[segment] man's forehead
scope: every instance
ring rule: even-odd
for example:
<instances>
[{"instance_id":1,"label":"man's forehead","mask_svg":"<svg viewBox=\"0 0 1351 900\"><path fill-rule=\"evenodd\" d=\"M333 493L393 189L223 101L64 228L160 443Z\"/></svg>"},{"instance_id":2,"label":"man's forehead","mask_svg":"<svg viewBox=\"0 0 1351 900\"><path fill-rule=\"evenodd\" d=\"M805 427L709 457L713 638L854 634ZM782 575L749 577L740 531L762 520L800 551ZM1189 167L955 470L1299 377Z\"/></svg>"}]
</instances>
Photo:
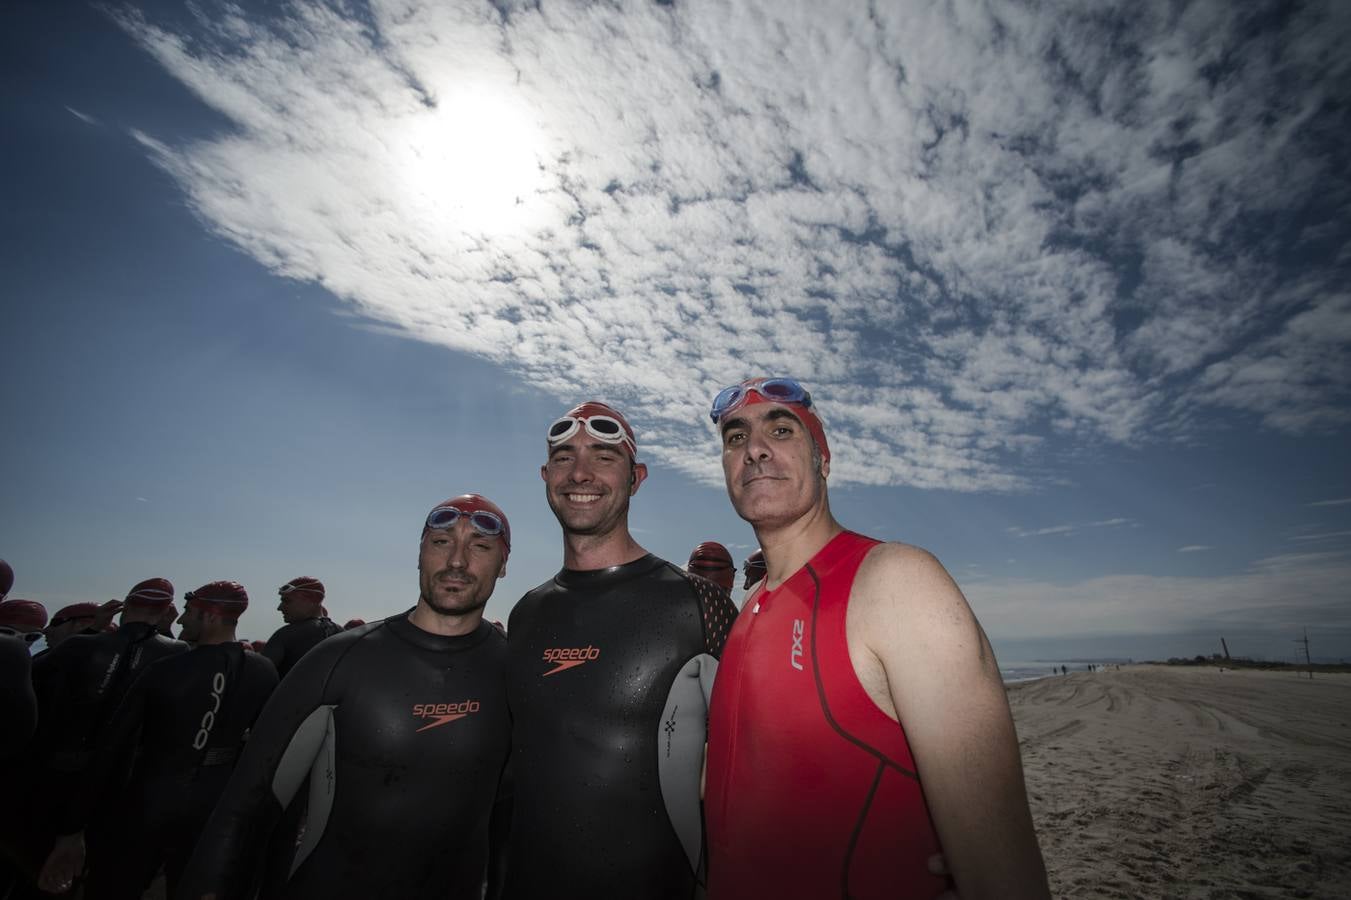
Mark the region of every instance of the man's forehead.
<instances>
[{"instance_id":1,"label":"man's forehead","mask_svg":"<svg viewBox=\"0 0 1351 900\"><path fill-rule=\"evenodd\" d=\"M732 417L724 421L722 428L723 432L739 427L745 427L760 421L784 419L789 419L803 425L801 418L789 407L769 401L745 406Z\"/></svg>"}]
</instances>

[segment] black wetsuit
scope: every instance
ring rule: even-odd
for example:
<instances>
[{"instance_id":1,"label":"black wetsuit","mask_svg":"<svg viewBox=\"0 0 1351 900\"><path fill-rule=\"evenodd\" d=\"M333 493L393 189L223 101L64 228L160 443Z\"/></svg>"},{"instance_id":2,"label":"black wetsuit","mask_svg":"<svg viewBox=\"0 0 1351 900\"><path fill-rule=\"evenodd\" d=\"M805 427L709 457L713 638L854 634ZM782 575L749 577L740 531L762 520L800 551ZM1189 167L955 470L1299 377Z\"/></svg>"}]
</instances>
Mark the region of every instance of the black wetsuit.
<instances>
[{"instance_id":1,"label":"black wetsuit","mask_svg":"<svg viewBox=\"0 0 1351 900\"><path fill-rule=\"evenodd\" d=\"M189 651L187 644L158 635L151 623L129 623L114 631L75 635L32 659L32 676L39 712L37 730L20 763L30 773L7 805L18 814L4 816L0 833L8 855L31 877L35 877L49 851L56 834L64 832L63 816L77 801L77 795L87 789L86 780L93 758L94 740L136 676L154 661Z\"/></svg>"},{"instance_id":2,"label":"black wetsuit","mask_svg":"<svg viewBox=\"0 0 1351 900\"><path fill-rule=\"evenodd\" d=\"M276 667L279 677L284 678L301 658L323 640L342 631L341 627L326 617L321 616L285 625L276 631L266 643L262 652Z\"/></svg>"},{"instance_id":3,"label":"black wetsuit","mask_svg":"<svg viewBox=\"0 0 1351 900\"><path fill-rule=\"evenodd\" d=\"M705 736L706 702L723 644L737 612L726 591L649 554L627 565L590 572L565 570L523 597L510 614L508 631L510 646L509 693L514 718L512 764L516 785L505 896L519 900L613 897L636 898L692 898L701 879L703 839L699 805L699 780Z\"/></svg>"},{"instance_id":4,"label":"black wetsuit","mask_svg":"<svg viewBox=\"0 0 1351 900\"><path fill-rule=\"evenodd\" d=\"M27 645L21 637L0 633L0 722L4 723L0 737L0 761L5 761L17 754L27 745L35 730L37 719L37 703L31 680L31 658Z\"/></svg>"},{"instance_id":5,"label":"black wetsuit","mask_svg":"<svg viewBox=\"0 0 1351 900\"><path fill-rule=\"evenodd\" d=\"M308 822L284 896L292 898L360 898L456 900L481 897L488 854L489 818L509 751L510 723L505 690L506 639L486 621L468 635L453 637L430 634L411 624L405 614L344 632L309 653L273 695L198 845L178 896L196 898L213 892L220 900L247 896L268 831L305 777L311 775Z\"/></svg>"},{"instance_id":6,"label":"black wetsuit","mask_svg":"<svg viewBox=\"0 0 1351 900\"><path fill-rule=\"evenodd\" d=\"M84 810L78 824L83 827L94 814L103 825L98 842L90 841L90 878L86 885L86 898L140 897L163 865L171 897L200 832L224 788L252 726L279 681L274 666L267 659L233 642L198 646L187 653L154 663L136 679L99 742L98 784L111 786L112 794L102 794L98 811ZM121 792L115 767L131 757L131 748L137 751L129 785Z\"/></svg>"}]
</instances>

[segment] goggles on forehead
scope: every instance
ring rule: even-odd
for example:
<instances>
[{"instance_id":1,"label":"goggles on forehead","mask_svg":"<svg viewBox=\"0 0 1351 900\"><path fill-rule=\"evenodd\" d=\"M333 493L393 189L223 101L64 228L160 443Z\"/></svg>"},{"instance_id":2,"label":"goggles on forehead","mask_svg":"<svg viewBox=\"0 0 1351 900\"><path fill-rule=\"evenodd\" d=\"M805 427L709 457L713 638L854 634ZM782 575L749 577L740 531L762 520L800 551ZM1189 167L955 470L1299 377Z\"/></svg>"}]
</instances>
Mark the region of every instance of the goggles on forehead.
<instances>
[{"instance_id":1,"label":"goggles on forehead","mask_svg":"<svg viewBox=\"0 0 1351 900\"><path fill-rule=\"evenodd\" d=\"M719 392L714 399L710 415L712 420L716 425L726 415L744 405L751 391L759 394L763 399L774 402L800 405L809 409L812 404L810 393L798 382L791 378L781 377L766 379L757 384L748 384L744 383L728 387Z\"/></svg>"},{"instance_id":2,"label":"goggles on forehead","mask_svg":"<svg viewBox=\"0 0 1351 900\"><path fill-rule=\"evenodd\" d=\"M599 414L588 417L574 416L564 416L555 421L548 430L547 439L551 447L570 438L583 428L592 437L607 444L624 444L632 454L636 450L622 423L614 417Z\"/></svg>"},{"instance_id":3,"label":"goggles on forehead","mask_svg":"<svg viewBox=\"0 0 1351 900\"><path fill-rule=\"evenodd\" d=\"M689 561L687 568L700 569L704 569L713 571L720 570L734 570L735 566L730 562L721 560L699 559Z\"/></svg>"},{"instance_id":4,"label":"goggles on forehead","mask_svg":"<svg viewBox=\"0 0 1351 900\"><path fill-rule=\"evenodd\" d=\"M278 595L285 596L293 592L318 593L319 587L313 583L308 584L304 583L298 584L289 583L278 588Z\"/></svg>"},{"instance_id":5,"label":"goggles on forehead","mask_svg":"<svg viewBox=\"0 0 1351 900\"><path fill-rule=\"evenodd\" d=\"M433 530L442 530L451 528L463 517L468 517L469 522L474 531L483 536L490 537L502 536L506 528L502 519L492 512L485 510L466 512L454 506L444 506L433 509L426 519L426 528Z\"/></svg>"}]
</instances>

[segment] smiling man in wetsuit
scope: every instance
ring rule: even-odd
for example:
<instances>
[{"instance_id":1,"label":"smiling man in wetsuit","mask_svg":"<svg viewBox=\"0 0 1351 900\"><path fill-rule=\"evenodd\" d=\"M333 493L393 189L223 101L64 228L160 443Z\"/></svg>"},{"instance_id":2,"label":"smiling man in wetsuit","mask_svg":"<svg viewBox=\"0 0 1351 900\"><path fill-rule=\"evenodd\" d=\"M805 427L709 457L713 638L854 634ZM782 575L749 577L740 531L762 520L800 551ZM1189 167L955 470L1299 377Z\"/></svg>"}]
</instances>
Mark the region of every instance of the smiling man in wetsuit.
<instances>
[{"instance_id":1,"label":"smiling man in wetsuit","mask_svg":"<svg viewBox=\"0 0 1351 900\"><path fill-rule=\"evenodd\" d=\"M765 556L768 573L747 599L726 646L710 710L706 805L710 900L759 896L784 898L938 896L946 886L930 872L928 859L940 846L962 898L1049 898L1046 876L1026 800L1016 734L992 649L960 591L936 558L918 547L877 541L844 529L831 514L826 490L831 458L825 430L806 390L792 378L750 379L718 393L711 412L722 438L722 460L728 494L738 514L753 525Z\"/></svg>"},{"instance_id":2,"label":"smiling man in wetsuit","mask_svg":"<svg viewBox=\"0 0 1351 900\"><path fill-rule=\"evenodd\" d=\"M734 609L724 590L646 552L627 528L629 504L647 476L632 429L620 413L602 403L587 402L565 413L547 431L548 459L541 469L547 500L563 530L564 568L517 603L509 618L510 669L509 686L514 721L512 755L515 790L506 894L514 900L620 897L654 900L695 897L701 876L703 839L699 805L699 779L705 741L706 696Z\"/></svg>"},{"instance_id":3,"label":"smiling man in wetsuit","mask_svg":"<svg viewBox=\"0 0 1351 900\"><path fill-rule=\"evenodd\" d=\"M481 495L467 494L439 503L425 518L418 553L419 597L413 610L340 633L309 652L276 690L260 718L226 790L198 842L178 897L250 898L269 831L308 774L311 785L306 829L281 894L288 898L424 900L480 900L489 858L489 824L509 749L510 723L505 687L506 638L482 617L483 608L506 569L511 534L504 512Z\"/></svg>"}]
</instances>

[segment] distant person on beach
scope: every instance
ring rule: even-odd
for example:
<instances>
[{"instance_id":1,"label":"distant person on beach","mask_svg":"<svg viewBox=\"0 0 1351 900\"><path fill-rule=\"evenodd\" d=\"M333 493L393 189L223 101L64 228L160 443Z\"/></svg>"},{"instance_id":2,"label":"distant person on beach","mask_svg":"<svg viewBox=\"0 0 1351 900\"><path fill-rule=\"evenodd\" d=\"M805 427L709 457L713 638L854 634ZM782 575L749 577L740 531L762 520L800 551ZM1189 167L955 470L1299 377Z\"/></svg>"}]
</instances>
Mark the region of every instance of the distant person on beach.
<instances>
[{"instance_id":1,"label":"distant person on beach","mask_svg":"<svg viewBox=\"0 0 1351 900\"><path fill-rule=\"evenodd\" d=\"M50 652L74 635L93 635L103 633L107 630L112 618L123 608L119 601L110 601L101 605L91 602L82 602L68 605L60 609L53 615L44 631L47 646L45 652Z\"/></svg>"},{"instance_id":2,"label":"distant person on beach","mask_svg":"<svg viewBox=\"0 0 1351 900\"><path fill-rule=\"evenodd\" d=\"M941 849L962 898L1050 897L1046 875L1028 807L1016 734L994 652L958 588L936 558L914 546L879 542L845 530L831 515L827 490L831 456L824 428L806 389L789 378L756 379L726 388L715 397L711 416L720 431L726 487L735 510L755 528L767 562L767 578L750 594L726 644L711 701L705 805L709 856L708 898L933 895L945 890L946 882L931 873L926 860Z\"/></svg>"},{"instance_id":3,"label":"distant person on beach","mask_svg":"<svg viewBox=\"0 0 1351 900\"><path fill-rule=\"evenodd\" d=\"M229 784L199 840L177 897L237 900L251 896L269 833L307 775L311 782L308 823L279 895L296 900L344 897L395 900L480 900L490 853L490 834L504 833L510 804L499 802L499 784L509 753L510 723L505 684L506 639L481 616L499 578L505 576L511 533L505 513L483 496L467 494L438 503L423 520L418 553L418 598L412 610L335 635L308 653L279 685L258 721Z\"/></svg>"},{"instance_id":4,"label":"distant person on beach","mask_svg":"<svg viewBox=\"0 0 1351 900\"><path fill-rule=\"evenodd\" d=\"M82 870L86 854L84 835L91 831L85 899L140 897L163 867L169 896L174 896L177 883L200 832L224 788L249 731L278 680L273 664L261 655L246 652L235 633L238 618L247 608L249 596L241 584L218 580L186 593L181 633L194 649L151 664L134 682L100 738L88 789L73 796L60 824L62 831L38 881L42 889L54 893L65 893Z\"/></svg>"},{"instance_id":5,"label":"distant person on beach","mask_svg":"<svg viewBox=\"0 0 1351 900\"><path fill-rule=\"evenodd\" d=\"M765 577L766 571L765 557L763 551L758 549L748 556L743 565L744 580L742 590L749 590L757 583Z\"/></svg>"},{"instance_id":6,"label":"distant person on beach","mask_svg":"<svg viewBox=\"0 0 1351 900\"><path fill-rule=\"evenodd\" d=\"M280 677L284 678L301 658L323 640L343 630L328 618L322 604L325 597L325 586L316 578L303 576L291 580L278 589L280 600L278 607L286 624L274 633L267 642L264 653L275 665Z\"/></svg>"},{"instance_id":7,"label":"distant person on beach","mask_svg":"<svg viewBox=\"0 0 1351 900\"><path fill-rule=\"evenodd\" d=\"M692 551L685 569L692 574L702 577L718 585L730 593L735 581L736 569L734 562L727 548L715 541L704 541Z\"/></svg>"},{"instance_id":8,"label":"distant person on beach","mask_svg":"<svg viewBox=\"0 0 1351 900\"><path fill-rule=\"evenodd\" d=\"M174 638L173 627L178 621L181 616L176 606L171 603L167 608L157 623L156 627L158 632L165 637Z\"/></svg>"},{"instance_id":9,"label":"distant person on beach","mask_svg":"<svg viewBox=\"0 0 1351 900\"><path fill-rule=\"evenodd\" d=\"M736 611L726 590L646 551L628 529L630 503L648 476L631 425L618 410L593 400L571 408L548 427L542 476L547 501L563 532L563 568L516 603L508 620L513 740L514 806L506 894L512 900L610 898L673 900L698 897L703 867L703 838L699 798L700 771L705 743L706 698L721 647Z\"/></svg>"}]
</instances>

